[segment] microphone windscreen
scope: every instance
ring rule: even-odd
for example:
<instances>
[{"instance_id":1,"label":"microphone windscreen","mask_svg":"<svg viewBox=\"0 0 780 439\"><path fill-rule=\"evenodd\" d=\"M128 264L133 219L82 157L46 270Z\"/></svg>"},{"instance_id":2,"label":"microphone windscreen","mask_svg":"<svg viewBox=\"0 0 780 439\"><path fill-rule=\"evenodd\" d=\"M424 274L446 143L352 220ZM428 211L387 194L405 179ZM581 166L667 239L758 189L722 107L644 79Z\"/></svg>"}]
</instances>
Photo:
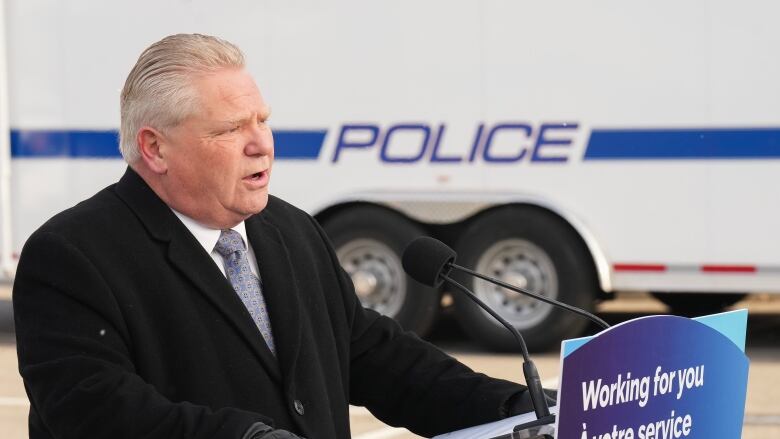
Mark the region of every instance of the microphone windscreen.
<instances>
[{"instance_id":1,"label":"microphone windscreen","mask_svg":"<svg viewBox=\"0 0 780 439\"><path fill-rule=\"evenodd\" d=\"M455 251L445 244L440 241L430 237L419 237L408 244L404 251L402 258L402 265L407 274L415 280L425 285L437 287L444 281L439 277L447 268L447 264L455 261L456 255Z\"/></svg>"}]
</instances>

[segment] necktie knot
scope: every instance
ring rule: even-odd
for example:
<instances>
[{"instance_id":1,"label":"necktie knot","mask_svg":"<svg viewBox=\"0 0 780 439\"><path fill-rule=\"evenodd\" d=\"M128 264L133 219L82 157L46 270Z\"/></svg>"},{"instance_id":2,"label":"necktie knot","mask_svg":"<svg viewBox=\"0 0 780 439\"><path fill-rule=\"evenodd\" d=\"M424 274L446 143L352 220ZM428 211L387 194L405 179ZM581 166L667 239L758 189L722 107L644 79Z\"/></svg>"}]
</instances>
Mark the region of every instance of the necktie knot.
<instances>
[{"instance_id":1,"label":"necktie knot","mask_svg":"<svg viewBox=\"0 0 780 439\"><path fill-rule=\"evenodd\" d=\"M242 236L234 230L229 229L222 231L215 247L215 250L222 256L226 258L236 252L243 251L245 250L245 248Z\"/></svg>"}]
</instances>

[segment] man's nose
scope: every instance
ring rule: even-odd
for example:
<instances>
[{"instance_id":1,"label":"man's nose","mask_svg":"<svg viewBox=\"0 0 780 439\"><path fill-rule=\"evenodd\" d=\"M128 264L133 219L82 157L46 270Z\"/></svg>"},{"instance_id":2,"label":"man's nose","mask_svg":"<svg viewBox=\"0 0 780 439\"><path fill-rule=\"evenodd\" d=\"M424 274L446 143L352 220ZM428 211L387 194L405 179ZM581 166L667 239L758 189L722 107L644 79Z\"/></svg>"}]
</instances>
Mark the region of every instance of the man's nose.
<instances>
[{"instance_id":1,"label":"man's nose","mask_svg":"<svg viewBox=\"0 0 780 439\"><path fill-rule=\"evenodd\" d=\"M262 155L270 155L273 151L273 136L270 127L266 126L254 126L251 130L251 134L245 146L245 154L249 156Z\"/></svg>"}]
</instances>

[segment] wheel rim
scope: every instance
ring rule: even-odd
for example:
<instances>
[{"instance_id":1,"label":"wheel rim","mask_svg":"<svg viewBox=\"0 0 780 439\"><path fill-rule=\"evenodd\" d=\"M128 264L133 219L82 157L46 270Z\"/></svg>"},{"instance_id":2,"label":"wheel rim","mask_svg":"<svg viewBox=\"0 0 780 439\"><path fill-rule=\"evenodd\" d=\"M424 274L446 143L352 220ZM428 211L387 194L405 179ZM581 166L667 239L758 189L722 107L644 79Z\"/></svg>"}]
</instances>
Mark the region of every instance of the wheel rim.
<instances>
[{"instance_id":1,"label":"wheel rim","mask_svg":"<svg viewBox=\"0 0 780 439\"><path fill-rule=\"evenodd\" d=\"M337 249L337 256L342 266L350 276L355 287L356 292L363 306L374 310L382 314L392 317L396 317L400 311L405 300L406 290L406 277L403 271L400 258L391 248L379 241L370 239L359 239L348 242Z\"/></svg>"},{"instance_id":2,"label":"wheel rim","mask_svg":"<svg viewBox=\"0 0 780 439\"><path fill-rule=\"evenodd\" d=\"M536 245L528 241L520 239L508 239L497 242L488 248L477 261L476 271L498 278L503 281L546 297L555 299L558 295L558 280L554 265L546 252ZM552 306L532 298L477 279L474 285L474 293L500 315L519 330L531 328L541 323L552 310ZM494 319L483 311L487 318Z\"/></svg>"}]
</instances>

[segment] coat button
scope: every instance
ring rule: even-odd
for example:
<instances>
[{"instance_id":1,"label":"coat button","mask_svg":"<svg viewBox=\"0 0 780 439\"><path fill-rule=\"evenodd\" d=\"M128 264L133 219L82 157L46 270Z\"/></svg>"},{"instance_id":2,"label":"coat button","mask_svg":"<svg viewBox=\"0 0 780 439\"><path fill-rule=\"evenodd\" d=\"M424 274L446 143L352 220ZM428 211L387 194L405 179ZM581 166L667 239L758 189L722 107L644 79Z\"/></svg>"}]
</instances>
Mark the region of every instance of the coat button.
<instances>
[{"instance_id":1,"label":"coat button","mask_svg":"<svg viewBox=\"0 0 780 439\"><path fill-rule=\"evenodd\" d=\"M294 406L295 411L300 415L304 415L304 407L301 401L296 399L293 404Z\"/></svg>"}]
</instances>

